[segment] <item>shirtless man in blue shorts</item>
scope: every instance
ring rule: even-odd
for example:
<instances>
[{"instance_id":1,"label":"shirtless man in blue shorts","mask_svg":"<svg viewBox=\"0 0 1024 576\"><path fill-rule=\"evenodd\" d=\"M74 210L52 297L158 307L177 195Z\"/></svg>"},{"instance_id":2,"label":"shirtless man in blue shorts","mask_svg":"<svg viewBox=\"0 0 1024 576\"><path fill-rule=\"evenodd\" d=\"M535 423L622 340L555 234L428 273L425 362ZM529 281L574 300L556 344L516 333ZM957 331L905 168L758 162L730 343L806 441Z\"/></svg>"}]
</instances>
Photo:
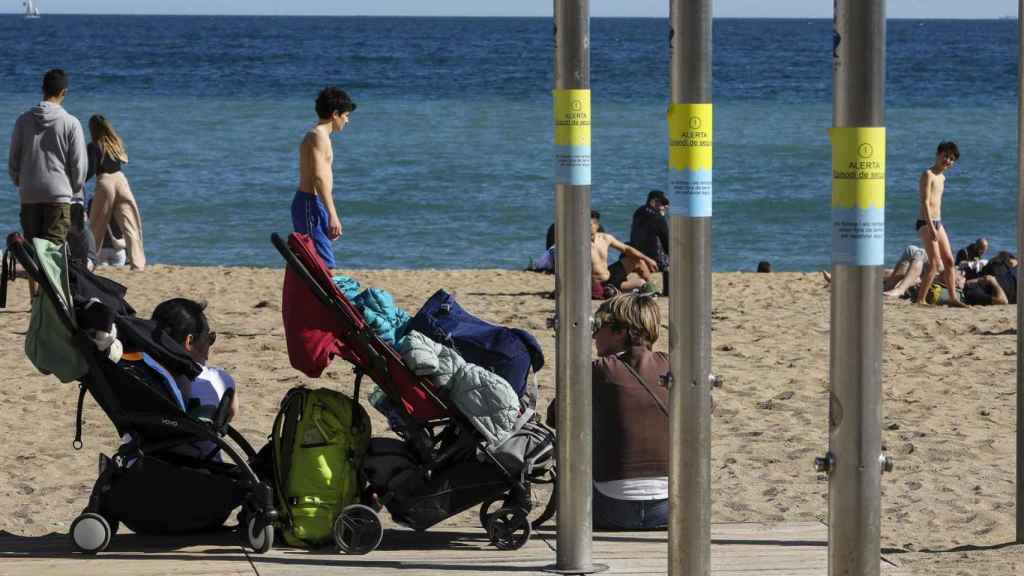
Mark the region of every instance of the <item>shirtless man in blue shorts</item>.
<instances>
[{"instance_id":1,"label":"shirtless man in blue shorts","mask_svg":"<svg viewBox=\"0 0 1024 576\"><path fill-rule=\"evenodd\" d=\"M944 172L951 167L959 158L959 150L954 142L941 142L938 147L934 165L922 173L919 183L920 202L919 217L916 223L916 229L928 257L927 267L921 281L916 300L916 304L923 304L940 266L944 267L946 286L956 287L955 277L956 269L947 233L941 221L941 206L945 180ZM949 305L955 307L967 307L959 299L954 288L950 293Z\"/></svg>"},{"instance_id":2,"label":"shirtless man in blue shorts","mask_svg":"<svg viewBox=\"0 0 1024 576\"><path fill-rule=\"evenodd\" d=\"M340 133L349 121L349 114L356 109L356 105L343 90L332 86L322 90L316 100L317 124L307 132L300 146L300 180L291 208L294 231L309 235L314 243L318 254L328 268L334 268L336 264L331 243L342 235L342 226L333 201L333 150L330 137L333 133Z\"/></svg>"}]
</instances>

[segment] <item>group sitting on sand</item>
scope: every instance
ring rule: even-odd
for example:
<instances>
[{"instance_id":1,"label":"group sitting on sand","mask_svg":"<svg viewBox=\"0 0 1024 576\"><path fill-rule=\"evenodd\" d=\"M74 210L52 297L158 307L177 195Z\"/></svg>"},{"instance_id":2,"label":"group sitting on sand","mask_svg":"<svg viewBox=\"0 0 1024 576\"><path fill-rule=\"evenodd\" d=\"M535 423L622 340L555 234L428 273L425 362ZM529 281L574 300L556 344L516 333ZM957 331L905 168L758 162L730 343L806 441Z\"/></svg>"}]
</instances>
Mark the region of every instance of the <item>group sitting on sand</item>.
<instances>
[{"instance_id":1,"label":"group sitting on sand","mask_svg":"<svg viewBox=\"0 0 1024 576\"><path fill-rule=\"evenodd\" d=\"M923 248L913 245L906 246L893 268L886 270L883 277L882 291L885 296L891 298L908 298L915 302L937 305L951 304L953 298L967 305L995 305L1016 304L1017 284L1016 274L1018 261L1013 253L1001 251L991 259L982 258L989 246L986 238L980 238L959 251L953 271L955 291L951 293L944 277L932 282L927 293L922 292L923 276L929 262L929 256ZM831 283L831 275L827 272L822 272L826 281ZM939 265L939 271L945 277L945 266Z\"/></svg>"},{"instance_id":2,"label":"group sitting on sand","mask_svg":"<svg viewBox=\"0 0 1024 576\"><path fill-rule=\"evenodd\" d=\"M648 195L646 202L635 210L631 224L629 244L624 243L604 229L600 221L601 215L597 210L591 210L591 230L590 237L592 280L592 298L605 299L620 293L634 292L655 293L657 289L652 281L654 273L662 272L662 295L668 295L668 256L669 236L666 212L670 202L661 190L652 190ZM555 269L555 224L548 228L545 253L536 259L531 259L528 270L553 273ZM609 248L620 252L620 259L609 265Z\"/></svg>"},{"instance_id":3,"label":"group sitting on sand","mask_svg":"<svg viewBox=\"0 0 1024 576\"><path fill-rule=\"evenodd\" d=\"M989 248L988 239L980 237L958 251L954 259L946 229L941 220L941 204L945 180L944 172L959 159L959 150L954 142L941 142L938 147L935 161L932 167L922 173L920 180L919 218L915 225L923 247L909 245L905 247L894 267L883 276L883 295L892 298L910 297L917 304L942 304L952 306L1015 304L1017 289L1017 259L1013 253L1002 251L990 260L984 258ZM831 282L831 275L825 271L824 276L827 282Z\"/></svg>"}]
</instances>

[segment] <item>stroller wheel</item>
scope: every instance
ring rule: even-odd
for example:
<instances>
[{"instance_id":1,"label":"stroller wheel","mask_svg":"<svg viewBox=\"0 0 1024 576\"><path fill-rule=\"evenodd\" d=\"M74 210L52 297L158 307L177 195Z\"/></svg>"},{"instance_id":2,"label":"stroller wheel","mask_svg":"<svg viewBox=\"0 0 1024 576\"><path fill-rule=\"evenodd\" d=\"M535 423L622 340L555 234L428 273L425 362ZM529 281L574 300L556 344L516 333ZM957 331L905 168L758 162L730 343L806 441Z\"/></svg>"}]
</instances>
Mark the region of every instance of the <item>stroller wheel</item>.
<instances>
[{"instance_id":1,"label":"stroller wheel","mask_svg":"<svg viewBox=\"0 0 1024 576\"><path fill-rule=\"evenodd\" d=\"M531 526L524 510L518 508L506 507L499 510L491 515L488 525L488 533L491 543L501 550L516 550L525 545L529 539L531 532Z\"/></svg>"},{"instance_id":2,"label":"stroller wheel","mask_svg":"<svg viewBox=\"0 0 1024 576\"><path fill-rule=\"evenodd\" d=\"M493 515L491 509L495 503L501 502L505 499L503 495L502 497L498 497L487 500L482 503L479 512L479 519L481 527L485 530L489 530L489 526L490 520Z\"/></svg>"},{"instance_id":3,"label":"stroller wheel","mask_svg":"<svg viewBox=\"0 0 1024 576\"><path fill-rule=\"evenodd\" d=\"M82 514L73 521L70 530L70 535L74 548L82 553L94 554L106 549L110 542L112 534L111 525L100 515L92 512Z\"/></svg>"},{"instance_id":4,"label":"stroller wheel","mask_svg":"<svg viewBox=\"0 0 1024 576\"><path fill-rule=\"evenodd\" d=\"M359 504L355 504L345 507L334 522L333 531L335 542L339 551L351 555L362 555L374 551L382 540L383 529L377 514L372 508Z\"/></svg>"},{"instance_id":5,"label":"stroller wheel","mask_svg":"<svg viewBox=\"0 0 1024 576\"><path fill-rule=\"evenodd\" d=\"M251 515L245 512L239 512L239 530L243 531L242 535L246 545L252 549L255 553L264 554L272 548L274 537L273 526L269 523L260 522L259 515Z\"/></svg>"}]
</instances>

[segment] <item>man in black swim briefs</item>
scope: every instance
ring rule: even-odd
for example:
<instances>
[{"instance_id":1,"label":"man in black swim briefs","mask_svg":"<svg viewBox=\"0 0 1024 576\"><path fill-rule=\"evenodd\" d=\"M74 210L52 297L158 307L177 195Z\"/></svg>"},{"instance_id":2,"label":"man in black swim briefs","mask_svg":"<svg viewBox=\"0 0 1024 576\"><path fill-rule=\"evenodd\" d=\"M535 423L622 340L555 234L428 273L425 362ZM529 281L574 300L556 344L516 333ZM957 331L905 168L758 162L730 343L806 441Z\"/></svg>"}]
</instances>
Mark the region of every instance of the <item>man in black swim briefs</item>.
<instances>
[{"instance_id":1,"label":"man in black swim briefs","mask_svg":"<svg viewBox=\"0 0 1024 576\"><path fill-rule=\"evenodd\" d=\"M919 182L920 206L916 229L923 246L928 256L928 264L923 275L916 300L916 304L923 304L940 266L943 266L947 286L955 286L955 264L947 233L941 222L941 207L945 181L945 173L959 158L959 150L954 142L943 142L939 144L933 166L923 172ZM954 289L950 294L949 305L956 307L966 306L958 297Z\"/></svg>"}]
</instances>

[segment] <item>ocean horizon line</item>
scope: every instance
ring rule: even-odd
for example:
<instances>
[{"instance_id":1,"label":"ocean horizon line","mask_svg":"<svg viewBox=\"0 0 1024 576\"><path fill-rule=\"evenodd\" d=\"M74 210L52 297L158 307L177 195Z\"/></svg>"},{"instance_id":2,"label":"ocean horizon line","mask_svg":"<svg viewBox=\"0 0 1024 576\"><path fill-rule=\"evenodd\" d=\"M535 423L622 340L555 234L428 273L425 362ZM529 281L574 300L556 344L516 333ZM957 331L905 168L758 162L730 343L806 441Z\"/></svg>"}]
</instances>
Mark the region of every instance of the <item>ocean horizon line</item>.
<instances>
[{"instance_id":1,"label":"ocean horizon line","mask_svg":"<svg viewBox=\"0 0 1024 576\"><path fill-rule=\"evenodd\" d=\"M309 18L394 19L467 19L482 20L551 19L554 15L477 15L447 14L425 15L381 14L335 14L313 13L290 14L252 13L193 13L189 14L171 13L131 13L109 12L86 13L72 12L45 12L41 16L95 16L140 17L201 18ZM914 21L957 22L962 21L981 22L1018 21L1018 15L1007 15L995 17L964 17L960 18L940 17L887 17L886 21ZM796 16L776 17L754 16L714 16L712 20L746 20L787 22L800 21L828 21L833 19L827 16ZM590 16L590 20L668 20L667 16ZM0 11L0 16L24 16L24 12L8 12Z\"/></svg>"}]
</instances>

